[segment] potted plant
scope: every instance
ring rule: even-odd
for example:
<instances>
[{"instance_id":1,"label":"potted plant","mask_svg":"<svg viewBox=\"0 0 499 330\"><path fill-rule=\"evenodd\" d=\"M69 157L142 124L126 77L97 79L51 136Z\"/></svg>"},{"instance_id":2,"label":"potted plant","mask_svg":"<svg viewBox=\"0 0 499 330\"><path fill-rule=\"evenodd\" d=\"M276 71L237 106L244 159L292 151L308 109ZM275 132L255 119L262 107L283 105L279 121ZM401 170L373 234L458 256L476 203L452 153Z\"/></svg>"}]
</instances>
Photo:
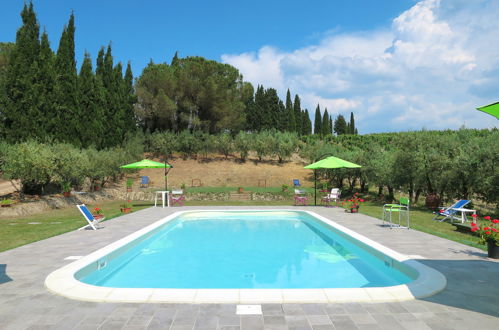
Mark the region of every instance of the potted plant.
<instances>
[{"instance_id":1,"label":"potted plant","mask_svg":"<svg viewBox=\"0 0 499 330\"><path fill-rule=\"evenodd\" d=\"M285 184L284 184L281 186L282 192L287 192L289 188L289 186Z\"/></svg>"},{"instance_id":2,"label":"potted plant","mask_svg":"<svg viewBox=\"0 0 499 330\"><path fill-rule=\"evenodd\" d=\"M13 203L14 202L10 199L4 199L0 202L0 206L3 207L10 207Z\"/></svg>"},{"instance_id":3,"label":"potted plant","mask_svg":"<svg viewBox=\"0 0 499 330\"><path fill-rule=\"evenodd\" d=\"M62 184L62 188L64 197L70 197L71 195L71 183L69 182L63 182Z\"/></svg>"},{"instance_id":4,"label":"potted plant","mask_svg":"<svg viewBox=\"0 0 499 330\"><path fill-rule=\"evenodd\" d=\"M132 209L132 207L131 200L128 200L124 202L121 206L121 212L124 213L130 213Z\"/></svg>"},{"instance_id":5,"label":"potted plant","mask_svg":"<svg viewBox=\"0 0 499 330\"><path fill-rule=\"evenodd\" d=\"M358 195L358 193L356 193L352 196L353 197L342 202L342 206L345 207L345 212L355 213L359 213L358 212L360 206L360 203L364 202L364 199L360 198Z\"/></svg>"},{"instance_id":6,"label":"potted plant","mask_svg":"<svg viewBox=\"0 0 499 330\"><path fill-rule=\"evenodd\" d=\"M238 187L238 193L243 193L244 189L243 187Z\"/></svg>"},{"instance_id":7,"label":"potted plant","mask_svg":"<svg viewBox=\"0 0 499 330\"><path fill-rule=\"evenodd\" d=\"M94 219L99 220L103 218L105 216L102 213L102 212L101 208L97 207L96 207L92 210L94 211L93 215Z\"/></svg>"},{"instance_id":8,"label":"potted plant","mask_svg":"<svg viewBox=\"0 0 499 330\"><path fill-rule=\"evenodd\" d=\"M133 179L132 178L128 178L126 182L126 184L127 192L131 192L132 190L133 183Z\"/></svg>"},{"instance_id":9,"label":"potted plant","mask_svg":"<svg viewBox=\"0 0 499 330\"><path fill-rule=\"evenodd\" d=\"M484 221L481 221L481 223L476 223L476 214L473 215L474 220L471 224L471 231L477 233L480 237L480 243L487 243L488 257L495 259L499 259L499 230L495 226L499 223L499 219L493 219L489 216L483 217Z\"/></svg>"}]
</instances>

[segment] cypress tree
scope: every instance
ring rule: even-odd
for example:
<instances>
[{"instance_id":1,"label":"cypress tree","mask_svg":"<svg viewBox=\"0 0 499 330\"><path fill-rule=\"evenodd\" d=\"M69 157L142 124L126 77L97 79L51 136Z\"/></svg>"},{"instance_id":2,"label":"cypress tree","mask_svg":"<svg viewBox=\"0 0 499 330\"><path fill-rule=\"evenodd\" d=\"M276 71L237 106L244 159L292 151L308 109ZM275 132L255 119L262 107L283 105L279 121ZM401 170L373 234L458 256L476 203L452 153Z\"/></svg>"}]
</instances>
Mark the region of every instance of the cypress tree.
<instances>
[{"instance_id":1,"label":"cypress tree","mask_svg":"<svg viewBox=\"0 0 499 330\"><path fill-rule=\"evenodd\" d=\"M40 100L37 99L44 96L36 91L36 79L39 69L38 65L40 44L39 37L39 27L33 7L31 2L29 6L25 4L21 13L23 25L18 30L16 34L16 42L9 57L9 65L5 74L5 88L2 115L3 127L4 131L3 134L8 141L15 142L29 138L36 138L37 136L39 121L43 119L38 107Z\"/></svg>"},{"instance_id":2,"label":"cypress tree","mask_svg":"<svg viewBox=\"0 0 499 330\"><path fill-rule=\"evenodd\" d=\"M125 128L127 132L133 132L136 128L136 123L134 117L134 104L138 101L134 91L133 84L133 75L130 62L128 62L123 82L124 84L124 92L125 90L124 99L124 114Z\"/></svg>"},{"instance_id":3,"label":"cypress tree","mask_svg":"<svg viewBox=\"0 0 499 330\"><path fill-rule=\"evenodd\" d=\"M277 129L282 132L287 131L289 127L289 120L288 116L289 114L283 102L279 98L278 105L279 105L278 110L279 111L278 116L279 116L278 125Z\"/></svg>"},{"instance_id":4,"label":"cypress tree","mask_svg":"<svg viewBox=\"0 0 499 330\"><path fill-rule=\"evenodd\" d=\"M255 95L255 99L254 112L253 122L251 124L252 129L256 131L260 131L263 129L263 125L265 120L264 118L265 114L264 110L265 106L265 96L264 89L262 85L258 85Z\"/></svg>"},{"instance_id":5,"label":"cypress tree","mask_svg":"<svg viewBox=\"0 0 499 330\"><path fill-rule=\"evenodd\" d=\"M40 97L38 99L38 106L39 112L43 118L38 122L38 131L37 135L43 139L53 134L49 129L52 122L54 124L56 112L54 111L55 105L55 86L56 76L54 67L55 55L50 47L50 44L46 32L42 32L38 64L38 71L36 79L37 83L36 85L37 93Z\"/></svg>"},{"instance_id":6,"label":"cypress tree","mask_svg":"<svg viewBox=\"0 0 499 330\"><path fill-rule=\"evenodd\" d=\"M114 104L112 117L114 122L111 132L112 140L113 145L117 145L124 140L127 129L125 126L125 113L123 107L126 97L124 88L123 69L121 62L118 62L113 69L112 74L112 87L110 91L110 99Z\"/></svg>"},{"instance_id":7,"label":"cypress tree","mask_svg":"<svg viewBox=\"0 0 499 330\"><path fill-rule=\"evenodd\" d=\"M331 125L329 121L329 115L327 109L328 108L326 108L323 115L322 124L322 135L325 136L331 134Z\"/></svg>"},{"instance_id":8,"label":"cypress tree","mask_svg":"<svg viewBox=\"0 0 499 330\"><path fill-rule=\"evenodd\" d=\"M63 30L57 52L55 63L56 78L55 93L55 103L56 118L52 125L52 130L56 138L61 141L71 142L76 145L81 145L78 136L80 135L74 133L80 131L80 126L83 125L80 114L78 111L77 94L77 76L75 55L74 34L75 30L74 23L74 15L71 14L68 24Z\"/></svg>"},{"instance_id":9,"label":"cypress tree","mask_svg":"<svg viewBox=\"0 0 499 330\"><path fill-rule=\"evenodd\" d=\"M294 107L295 126L295 130L299 135L303 134L302 131L302 127L303 123L302 118L301 104L299 96L296 93L294 100L293 109Z\"/></svg>"},{"instance_id":10,"label":"cypress tree","mask_svg":"<svg viewBox=\"0 0 499 330\"><path fill-rule=\"evenodd\" d=\"M87 147L92 145L98 148L102 146L105 131L104 130L104 122L102 114L102 109L99 104L98 91L96 87L95 78L92 68L91 58L89 54L85 53L84 59L80 71L78 78L78 96L80 111L86 125L81 125L79 132L82 146Z\"/></svg>"},{"instance_id":11,"label":"cypress tree","mask_svg":"<svg viewBox=\"0 0 499 330\"><path fill-rule=\"evenodd\" d=\"M347 125L344 117L340 114L335 121L334 126L334 131L337 135L341 135L346 134Z\"/></svg>"},{"instance_id":12,"label":"cypress tree","mask_svg":"<svg viewBox=\"0 0 499 330\"><path fill-rule=\"evenodd\" d=\"M308 109L305 109L302 113L302 124L303 122L302 129L302 135L311 135L312 133L312 125L309 114Z\"/></svg>"},{"instance_id":13,"label":"cypress tree","mask_svg":"<svg viewBox=\"0 0 499 330\"><path fill-rule=\"evenodd\" d=\"M289 89L287 90L286 99L286 107L287 125L286 130L291 132L295 132L296 130L296 123L295 114L292 101L291 102L291 97Z\"/></svg>"},{"instance_id":14,"label":"cypress tree","mask_svg":"<svg viewBox=\"0 0 499 330\"><path fill-rule=\"evenodd\" d=\"M349 134L355 134L356 129L355 127L355 123L354 116L353 112L351 112L350 119L349 127L350 129Z\"/></svg>"},{"instance_id":15,"label":"cypress tree","mask_svg":"<svg viewBox=\"0 0 499 330\"><path fill-rule=\"evenodd\" d=\"M171 66L177 66L179 64L178 51L176 51L173 58L172 57ZM151 61L152 63L152 58Z\"/></svg>"},{"instance_id":16,"label":"cypress tree","mask_svg":"<svg viewBox=\"0 0 499 330\"><path fill-rule=\"evenodd\" d=\"M270 88L265 91L265 105L263 109L264 113L263 119L263 128L268 130L273 128L279 130L281 127L280 123L282 118L280 115L281 110L280 105L280 100L275 89Z\"/></svg>"},{"instance_id":17,"label":"cypress tree","mask_svg":"<svg viewBox=\"0 0 499 330\"><path fill-rule=\"evenodd\" d=\"M318 104L315 111L314 130L314 134L318 134L321 135L322 133L322 126L321 117L320 108L319 104Z\"/></svg>"}]
</instances>

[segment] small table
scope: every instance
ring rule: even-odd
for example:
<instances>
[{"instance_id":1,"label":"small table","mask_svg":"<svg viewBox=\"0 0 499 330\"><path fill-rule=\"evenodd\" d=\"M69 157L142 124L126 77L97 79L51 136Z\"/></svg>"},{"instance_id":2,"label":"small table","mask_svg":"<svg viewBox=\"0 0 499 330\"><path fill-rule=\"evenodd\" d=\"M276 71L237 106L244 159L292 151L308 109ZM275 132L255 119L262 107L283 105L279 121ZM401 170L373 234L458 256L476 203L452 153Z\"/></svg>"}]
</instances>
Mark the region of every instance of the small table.
<instances>
[{"instance_id":1,"label":"small table","mask_svg":"<svg viewBox=\"0 0 499 330\"><path fill-rule=\"evenodd\" d=\"M463 223L467 221L466 213L472 213L476 215L476 210L461 208L455 208L451 209L459 212L461 212L461 223ZM452 218L451 221L452 223Z\"/></svg>"},{"instance_id":2,"label":"small table","mask_svg":"<svg viewBox=\"0 0 499 330\"><path fill-rule=\"evenodd\" d=\"M165 200L166 198L167 206L170 207L169 193L171 193L168 191L156 191L155 194L155 208L157 205L158 194L161 194L162 202L162 206L164 209L165 205Z\"/></svg>"}]
</instances>

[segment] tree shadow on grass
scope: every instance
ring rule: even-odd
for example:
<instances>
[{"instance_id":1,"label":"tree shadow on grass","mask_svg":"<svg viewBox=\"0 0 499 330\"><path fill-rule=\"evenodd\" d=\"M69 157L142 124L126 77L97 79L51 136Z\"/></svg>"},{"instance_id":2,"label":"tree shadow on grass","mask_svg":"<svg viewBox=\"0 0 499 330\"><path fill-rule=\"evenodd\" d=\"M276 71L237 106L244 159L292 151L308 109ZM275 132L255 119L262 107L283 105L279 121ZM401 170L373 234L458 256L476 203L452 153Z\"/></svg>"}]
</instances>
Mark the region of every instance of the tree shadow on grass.
<instances>
[{"instance_id":1,"label":"tree shadow on grass","mask_svg":"<svg viewBox=\"0 0 499 330\"><path fill-rule=\"evenodd\" d=\"M6 269L7 265L5 264L0 264L0 284L6 283L12 281L12 280L6 273Z\"/></svg>"}]
</instances>

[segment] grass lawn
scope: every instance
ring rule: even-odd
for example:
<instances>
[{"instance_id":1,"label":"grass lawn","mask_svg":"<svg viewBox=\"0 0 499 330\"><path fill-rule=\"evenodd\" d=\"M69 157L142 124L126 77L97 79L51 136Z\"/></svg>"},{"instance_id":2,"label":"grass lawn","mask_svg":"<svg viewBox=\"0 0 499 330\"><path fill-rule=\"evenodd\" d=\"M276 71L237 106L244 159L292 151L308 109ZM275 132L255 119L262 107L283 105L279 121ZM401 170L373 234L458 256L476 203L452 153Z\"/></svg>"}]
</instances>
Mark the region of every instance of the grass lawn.
<instances>
[{"instance_id":1,"label":"grass lawn","mask_svg":"<svg viewBox=\"0 0 499 330\"><path fill-rule=\"evenodd\" d=\"M417 208L412 208L410 211L410 228L454 241L471 246L484 250L488 250L486 246L478 243L479 237L456 231L456 228L448 222L441 222L432 220L434 216L431 212L425 209ZM362 204L359 210L362 213L376 218L381 220L382 210L382 206L366 202ZM405 224L404 219L400 223ZM398 222L398 218L394 221Z\"/></svg>"},{"instance_id":2,"label":"grass lawn","mask_svg":"<svg viewBox=\"0 0 499 330\"><path fill-rule=\"evenodd\" d=\"M239 187L208 187L202 186L204 187L188 187L186 190L187 193L233 193L237 192ZM282 192L282 187L243 187L245 193L246 192L263 193L286 194L290 196L294 195L294 187L289 186L287 192ZM313 188L301 188L299 189L304 190L308 193L313 193ZM149 191L156 191L153 189L149 189Z\"/></svg>"},{"instance_id":3,"label":"grass lawn","mask_svg":"<svg viewBox=\"0 0 499 330\"><path fill-rule=\"evenodd\" d=\"M53 210L30 216L23 216L15 218L0 218L0 252L71 231L81 227L86 223L79 211L75 208L70 208ZM411 228L471 246L486 250L486 246L478 243L478 237L459 232L450 223L433 221L433 213L423 209L411 209ZM291 206L293 202L290 196L290 200L278 201L189 201L184 204L188 206L250 206L254 205L271 206ZM120 208L121 201L113 201L88 206L91 211L97 205L103 210L107 220L121 215ZM382 206L367 202L362 204L360 212L381 220ZM138 201L132 203L134 212L154 205L149 202ZM278 192L281 188L275 188Z\"/></svg>"},{"instance_id":4,"label":"grass lawn","mask_svg":"<svg viewBox=\"0 0 499 330\"><path fill-rule=\"evenodd\" d=\"M86 222L78 209L76 207L72 208L57 209L29 216L23 216L14 218L10 217L4 217L0 218L0 251L4 251L10 249L54 236L77 229L85 225ZM124 201L114 201L105 203L91 204L87 205L91 212L96 205L100 207L107 220L121 215L120 206ZM151 206L150 203L137 202L133 203L133 210L136 211Z\"/></svg>"}]
</instances>

